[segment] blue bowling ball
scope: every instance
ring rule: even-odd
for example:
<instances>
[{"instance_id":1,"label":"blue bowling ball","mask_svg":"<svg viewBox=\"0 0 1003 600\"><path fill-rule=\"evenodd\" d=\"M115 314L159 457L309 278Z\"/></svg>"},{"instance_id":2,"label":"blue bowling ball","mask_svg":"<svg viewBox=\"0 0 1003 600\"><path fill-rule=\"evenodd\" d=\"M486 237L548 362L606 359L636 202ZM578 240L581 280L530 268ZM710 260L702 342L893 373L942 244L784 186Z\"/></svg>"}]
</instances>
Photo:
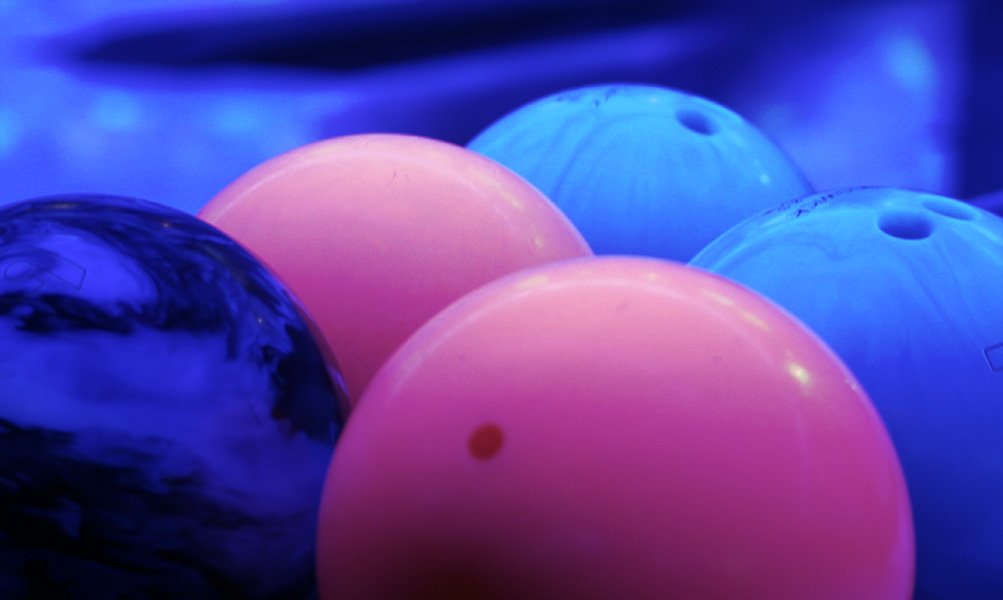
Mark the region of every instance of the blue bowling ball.
<instances>
[{"instance_id":1,"label":"blue bowling ball","mask_svg":"<svg viewBox=\"0 0 1003 600\"><path fill-rule=\"evenodd\" d=\"M749 286L782 305L817 332L856 374L884 419L901 458L912 498L917 540L917 598L1003 598L1003 218L965 203L932 194L886 188L860 188L806 196L744 221L707 246L691 263Z\"/></svg>"},{"instance_id":2,"label":"blue bowling ball","mask_svg":"<svg viewBox=\"0 0 1003 600\"><path fill-rule=\"evenodd\" d=\"M578 228L597 254L636 254L685 261L726 229L761 210L814 191L786 154L754 126L729 109L708 100L676 90L647 85L623 84L590 86L561 92L525 105L492 124L472 140L468 146L519 173L555 202Z\"/></svg>"},{"instance_id":3,"label":"blue bowling ball","mask_svg":"<svg viewBox=\"0 0 1003 600\"><path fill-rule=\"evenodd\" d=\"M0 532L0 596L7 598L310 598L314 593L314 543L317 506L328 462L342 423L343 398L338 372L315 343L309 324L290 295L253 257L219 231L184 212L133 199L98 196L60 196L0 206Z\"/></svg>"}]
</instances>

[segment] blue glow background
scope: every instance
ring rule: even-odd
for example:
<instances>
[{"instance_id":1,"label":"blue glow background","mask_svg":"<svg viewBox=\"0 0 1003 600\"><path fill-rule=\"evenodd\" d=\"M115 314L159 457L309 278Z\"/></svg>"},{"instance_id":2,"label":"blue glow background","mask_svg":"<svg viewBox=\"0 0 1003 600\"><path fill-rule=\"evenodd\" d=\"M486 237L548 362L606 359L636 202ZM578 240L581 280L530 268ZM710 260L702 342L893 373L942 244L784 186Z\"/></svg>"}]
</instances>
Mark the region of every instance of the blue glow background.
<instances>
[{"instance_id":1,"label":"blue glow background","mask_svg":"<svg viewBox=\"0 0 1003 600\"><path fill-rule=\"evenodd\" d=\"M464 144L489 123L518 105L566 87L611 81L637 81L685 89L727 105L761 127L788 151L818 189L855 185L891 185L977 200L982 206L1003 210L1003 136L1003 4L993 0L889 2L784 2L608 0L465 0L145 0L0 0L0 203L41 195L71 192L121 194L153 200L194 212L242 172L281 152L332 135L371 131L414 133Z\"/></svg>"}]
</instances>

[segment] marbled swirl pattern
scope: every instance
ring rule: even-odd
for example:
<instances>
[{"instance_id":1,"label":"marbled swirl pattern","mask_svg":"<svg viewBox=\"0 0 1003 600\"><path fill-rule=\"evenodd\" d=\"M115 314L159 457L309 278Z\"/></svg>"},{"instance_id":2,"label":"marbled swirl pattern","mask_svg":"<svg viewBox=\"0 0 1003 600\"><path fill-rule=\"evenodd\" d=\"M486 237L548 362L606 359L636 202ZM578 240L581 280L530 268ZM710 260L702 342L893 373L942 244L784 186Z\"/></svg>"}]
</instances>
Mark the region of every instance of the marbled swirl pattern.
<instances>
[{"instance_id":1,"label":"marbled swirl pattern","mask_svg":"<svg viewBox=\"0 0 1003 600\"><path fill-rule=\"evenodd\" d=\"M33 200L0 207L0 496L0 585L4 598L293 598L313 595L313 552L316 507L330 454L342 425L340 375L324 360L297 305L278 282L252 256L216 229L185 213L143 201L101 196L67 196Z\"/></svg>"}]
</instances>

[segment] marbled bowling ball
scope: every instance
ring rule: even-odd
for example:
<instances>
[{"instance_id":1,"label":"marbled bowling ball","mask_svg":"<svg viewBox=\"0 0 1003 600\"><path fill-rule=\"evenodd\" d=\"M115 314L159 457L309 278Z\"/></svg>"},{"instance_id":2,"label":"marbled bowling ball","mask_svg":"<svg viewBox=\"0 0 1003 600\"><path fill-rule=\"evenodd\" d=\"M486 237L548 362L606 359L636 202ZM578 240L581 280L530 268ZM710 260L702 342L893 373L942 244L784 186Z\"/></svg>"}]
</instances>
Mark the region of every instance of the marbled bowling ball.
<instances>
[{"instance_id":1,"label":"marbled bowling ball","mask_svg":"<svg viewBox=\"0 0 1003 600\"><path fill-rule=\"evenodd\" d=\"M325 361L296 302L255 259L225 235L190 215L144 201L100 196L65 196L27 201L0 207L0 489L0 589L4 598L293 598L313 596L316 508L330 455L341 426L341 391L338 372Z\"/></svg>"}]
</instances>

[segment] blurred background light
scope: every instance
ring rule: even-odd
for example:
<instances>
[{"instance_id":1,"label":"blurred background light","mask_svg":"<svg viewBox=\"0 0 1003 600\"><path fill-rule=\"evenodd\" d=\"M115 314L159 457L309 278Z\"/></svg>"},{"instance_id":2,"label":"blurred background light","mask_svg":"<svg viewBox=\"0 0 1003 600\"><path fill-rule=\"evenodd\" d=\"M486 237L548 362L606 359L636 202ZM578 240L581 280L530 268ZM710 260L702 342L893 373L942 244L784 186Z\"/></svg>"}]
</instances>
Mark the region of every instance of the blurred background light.
<instances>
[{"instance_id":1,"label":"blurred background light","mask_svg":"<svg viewBox=\"0 0 1003 600\"><path fill-rule=\"evenodd\" d=\"M471 0L461 3L433 0L155 0L136 4L109 0L0 0L0 202L64 192L100 192L137 196L195 211L224 186L252 166L295 147L330 136L377 131L413 133L463 144L491 122L523 103L568 87L616 81L652 83L698 93L736 110L768 133L788 151L818 189L860 184L901 186L992 203L992 193L1003 188L1003 41L1003 6L991 0L888 2L781 2L610 0Z\"/></svg>"}]
</instances>

